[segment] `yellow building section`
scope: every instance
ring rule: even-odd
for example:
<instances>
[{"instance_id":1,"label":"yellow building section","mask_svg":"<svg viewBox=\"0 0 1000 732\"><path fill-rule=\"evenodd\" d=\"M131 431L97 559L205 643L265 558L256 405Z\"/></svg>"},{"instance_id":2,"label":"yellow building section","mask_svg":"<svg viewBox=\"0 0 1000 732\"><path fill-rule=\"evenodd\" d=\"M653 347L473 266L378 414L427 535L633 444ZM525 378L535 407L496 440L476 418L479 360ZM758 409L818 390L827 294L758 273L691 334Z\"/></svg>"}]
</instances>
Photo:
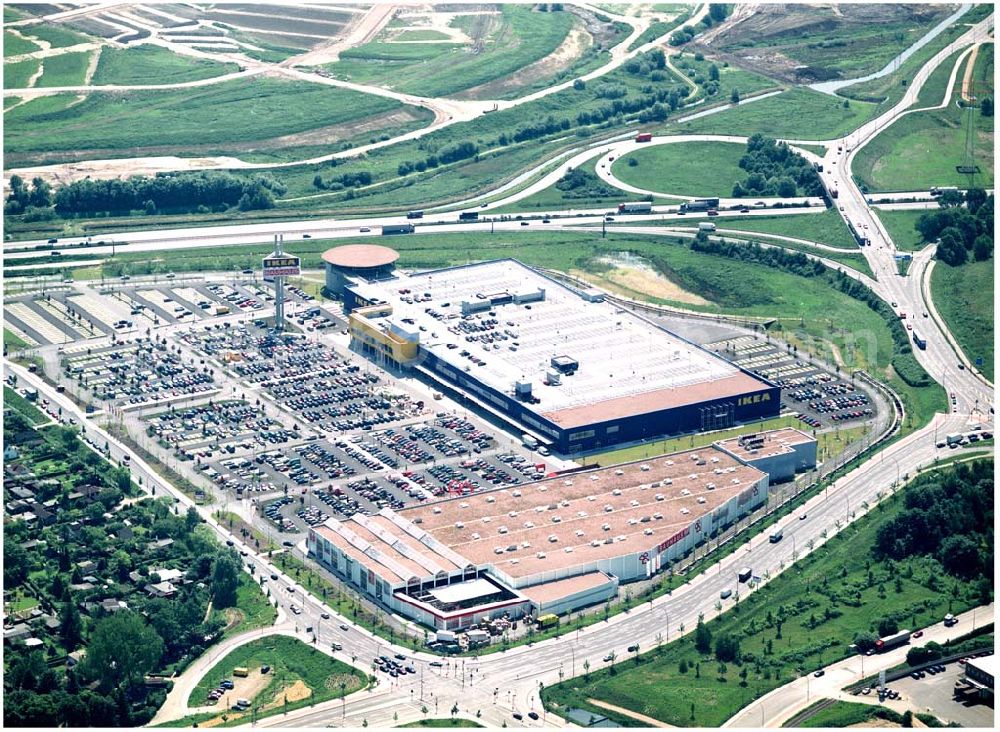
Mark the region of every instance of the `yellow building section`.
<instances>
[{"instance_id":1,"label":"yellow building section","mask_svg":"<svg viewBox=\"0 0 1000 732\"><path fill-rule=\"evenodd\" d=\"M353 344L365 351L372 352L401 365L417 360L419 348L419 338L415 336L411 340L393 331L387 318L393 311L390 305L383 304L354 309L349 316L349 326Z\"/></svg>"}]
</instances>

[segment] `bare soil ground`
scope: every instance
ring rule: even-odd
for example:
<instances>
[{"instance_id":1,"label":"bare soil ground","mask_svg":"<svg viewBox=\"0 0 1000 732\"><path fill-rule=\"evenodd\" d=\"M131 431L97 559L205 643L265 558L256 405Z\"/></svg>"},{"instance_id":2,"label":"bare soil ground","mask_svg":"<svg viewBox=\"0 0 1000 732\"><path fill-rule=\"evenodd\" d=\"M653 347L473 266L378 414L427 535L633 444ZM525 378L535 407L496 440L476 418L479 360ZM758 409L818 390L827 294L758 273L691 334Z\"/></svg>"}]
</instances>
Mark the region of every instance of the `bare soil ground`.
<instances>
[{"instance_id":1,"label":"bare soil ground","mask_svg":"<svg viewBox=\"0 0 1000 732\"><path fill-rule=\"evenodd\" d=\"M970 88L972 84L976 61L981 45L976 43L967 62L962 83L961 95L963 100L967 102L970 101Z\"/></svg>"},{"instance_id":2,"label":"bare soil ground","mask_svg":"<svg viewBox=\"0 0 1000 732\"><path fill-rule=\"evenodd\" d=\"M650 270L637 268L618 266L601 275L596 275L582 271L574 270L569 273L584 280L607 287L627 297L634 297L636 293L683 303L703 305L711 303L694 293L685 290L669 280Z\"/></svg>"},{"instance_id":3,"label":"bare soil ground","mask_svg":"<svg viewBox=\"0 0 1000 732\"><path fill-rule=\"evenodd\" d=\"M313 692L301 679L297 679L294 683L279 690L271 701L264 705L261 709L266 710L274 709L283 706L286 696L289 703L305 699L311 696Z\"/></svg>"},{"instance_id":4,"label":"bare soil ground","mask_svg":"<svg viewBox=\"0 0 1000 732\"><path fill-rule=\"evenodd\" d=\"M883 719L875 718L865 722L849 725L848 728L900 728L902 725Z\"/></svg>"}]
</instances>

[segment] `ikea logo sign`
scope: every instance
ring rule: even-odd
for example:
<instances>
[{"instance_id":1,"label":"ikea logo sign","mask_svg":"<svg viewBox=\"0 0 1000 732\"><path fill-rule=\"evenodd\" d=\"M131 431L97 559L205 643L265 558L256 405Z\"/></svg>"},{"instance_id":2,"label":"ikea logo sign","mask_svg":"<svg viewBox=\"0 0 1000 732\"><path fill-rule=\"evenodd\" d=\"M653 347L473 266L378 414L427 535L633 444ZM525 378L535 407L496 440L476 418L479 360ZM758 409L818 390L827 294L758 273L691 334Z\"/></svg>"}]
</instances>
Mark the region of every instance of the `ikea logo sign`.
<instances>
[{"instance_id":1,"label":"ikea logo sign","mask_svg":"<svg viewBox=\"0 0 1000 732\"><path fill-rule=\"evenodd\" d=\"M738 406L745 406L770 401L770 393L765 392L765 393L746 396L740 398L738 402Z\"/></svg>"}]
</instances>

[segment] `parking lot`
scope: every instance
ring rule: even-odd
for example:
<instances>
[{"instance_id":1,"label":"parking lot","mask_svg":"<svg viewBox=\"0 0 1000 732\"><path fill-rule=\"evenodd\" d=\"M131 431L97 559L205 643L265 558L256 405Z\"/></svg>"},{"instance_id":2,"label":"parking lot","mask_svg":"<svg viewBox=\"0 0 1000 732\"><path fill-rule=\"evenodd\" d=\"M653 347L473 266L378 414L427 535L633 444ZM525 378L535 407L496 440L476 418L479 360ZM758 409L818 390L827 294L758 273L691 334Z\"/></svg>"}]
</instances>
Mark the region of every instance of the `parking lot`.
<instances>
[{"instance_id":1,"label":"parking lot","mask_svg":"<svg viewBox=\"0 0 1000 732\"><path fill-rule=\"evenodd\" d=\"M193 460L198 464L242 450L257 450L284 443L302 437L299 433L285 428L277 421L265 415L262 409L244 400L229 400L177 409L146 416L147 432L166 446L172 447L180 460Z\"/></svg>"},{"instance_id":2,"label":"parking lot","mask_svg":"<svg viewBox=\"0 0 1000 732\"><path fill-rule=\"evenodd\" d=\"M813 364L808 363L777 345L749 336L740 336L713 343L708 347L721 356L747 370L764 377L782 387L782 408L789 408L799 413L799 419L807 426L815 429L867 421L873 418L875 407L869 395L861 388Z\"/></svg>"},{"instance_id":3,"label":"parking lot","mask_svg":"<svg viewBox=\"0 0 1000 732\"><path fill-rule=\"evenodd\" d=\"M102 347L75 346L62 351L61 364L66 373L92 392L96 398L126 409L141 408L164 401L211 394L219 390L208 367L188 364L164 341L139 337L133 340L120 342Z\"/></svg>"},{"instance_id":4,"label":"parking lot","mask_svg":"<svg viewBox=\"0 0 1000 732\"><path fill-rule=\"evenodd\" d=\"M392 388L377 374L341 356L328 346L299 334L276 334L270 331L259 320L249 325L216 324L203 330L193 330L181 336L183 341L205 355L222 360L242 380L258 386L320 434L373 429L378 426L415 418L426 412L423 402Z\"/></svg>"},{"instance_id":5,"label":"parking lot","mask_svg":"<svg viewBox=\"0 0 1000 732\"><path fill-rule=\"evenodd\" d=\"M927 712L946 723L953 722L965 727L982 728L993 728L994 709L970 695L964 693L956 695L956 684L964 673L963 665L957 662L944 665L944 671L933 673L924 672L924 677L915 679L909 676L890 682L888 686L899 693L900 697L899 701L886 701L886 705L901 712L910 709L916 712Z\"/></svg>"}]
</instances>

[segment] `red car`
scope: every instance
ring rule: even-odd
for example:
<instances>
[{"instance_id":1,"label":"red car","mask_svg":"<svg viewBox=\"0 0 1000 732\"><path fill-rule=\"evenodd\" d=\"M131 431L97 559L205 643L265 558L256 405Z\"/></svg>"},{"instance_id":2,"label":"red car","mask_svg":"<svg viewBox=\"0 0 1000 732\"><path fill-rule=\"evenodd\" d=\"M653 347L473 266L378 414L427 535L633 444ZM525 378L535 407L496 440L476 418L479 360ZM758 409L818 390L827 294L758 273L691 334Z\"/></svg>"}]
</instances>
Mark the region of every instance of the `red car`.
<instances>
[{"instance_id":1,"label":"red car","mask_svg":"<svg viewBox=\"0 0 1000 732\"><path fill-rule=\"evenodd\" d=\"M914 638L919 638L923 636L923 631L917 631L912 634L913 639Z\"/></svg>"}]
</instances>

